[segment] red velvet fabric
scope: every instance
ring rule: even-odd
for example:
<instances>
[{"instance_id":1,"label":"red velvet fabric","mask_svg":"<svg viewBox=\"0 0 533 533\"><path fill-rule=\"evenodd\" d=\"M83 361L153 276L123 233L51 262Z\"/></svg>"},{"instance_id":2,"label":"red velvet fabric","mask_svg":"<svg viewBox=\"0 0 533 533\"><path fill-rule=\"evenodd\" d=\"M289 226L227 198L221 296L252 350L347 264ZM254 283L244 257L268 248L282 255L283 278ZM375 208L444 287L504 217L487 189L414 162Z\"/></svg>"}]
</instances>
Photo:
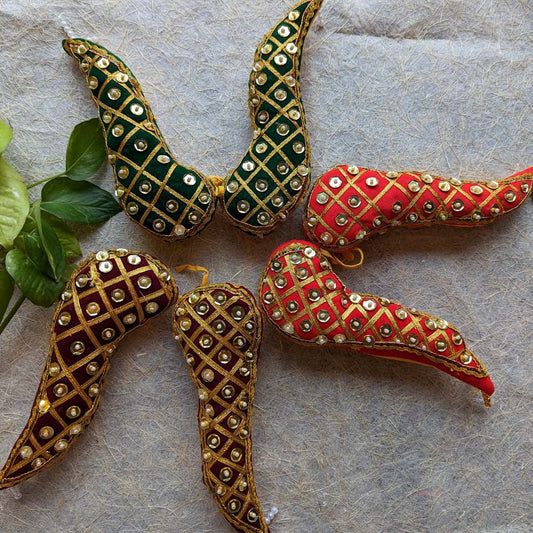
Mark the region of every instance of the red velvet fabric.
<instances>
[{"instance_id":1,"label":"red velvet fabric","mask_svg":"<svg viewBox=\"0 0 533 533\"><path fill-rule=\"evenodd\" d=\"M494 392L494 385L480 360L468 350L462 337L456 329L445 321L380 297L348 290L331 268L327 259L316 245L303 241L292 241L278 247L271 255L265 269L260 287L260 301L267 317L281 331L294 340L306 343L326 342L379 357L385 357L432 366L476 387L489 396ZM315 302L310 299L310 291L318 291L320 296ZM319 321L320 311L329 313L329 318ZM311 323L309 331L302 329L303 320ZM298 279L296 272L302 277L305 268L309 276L305 279ZM276 284L281 285L280 278L285 278L285 286L280 288ZM290 310L295 301L298 307L296 312ZM360 328L353 328L354 320L361 324Z\"/></svg>"},{"instance_id":2,"label":"red velvet fabric","mask_svg":"<svg viewBox=\"0 0 533 533\"><path fill-rule=\"evenodd\" d=\"M304 216L304 231L310 239L326 249L334 251L353 248L370 235L385 231L390 228L405 226L414 227L432 224L441 224L455 226L473 226L491 222L519 207L532 192L533 178L533 166L504 179L497 181L448 180L421 172L388 172L354 167L338 166L325 174L316 181L309 197Z\"/></svg>"}]
</instances>

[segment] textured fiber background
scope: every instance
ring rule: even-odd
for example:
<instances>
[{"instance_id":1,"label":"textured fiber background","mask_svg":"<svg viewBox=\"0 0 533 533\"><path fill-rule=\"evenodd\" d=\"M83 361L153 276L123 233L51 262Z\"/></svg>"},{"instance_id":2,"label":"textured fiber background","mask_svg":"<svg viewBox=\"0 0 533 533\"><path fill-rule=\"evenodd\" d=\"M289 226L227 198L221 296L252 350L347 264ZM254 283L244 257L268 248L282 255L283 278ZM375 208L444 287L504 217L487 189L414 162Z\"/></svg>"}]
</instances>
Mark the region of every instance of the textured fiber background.
<instances>
[{"instance_id":1,"label":"textured fiber background","mask_svg":"<svg viewBox=\"0 0 533 533\"><path fill-rule=\"evenodd\" d=\"M280 510L272 532L516 532L533 530L532 316L533 206L530 201L521 211L491 226L472 229L434 228L388 234L365 244L366 262L360 270L339 272L350 287L383 295L453 321L490 371L497 387L492 410L466 385L432 369L376 359L340 350L308 349L288 343L267 326L261 357L254 424L255 469L259 495L266 510L275 503ZM312 168L314 178L338 163L351 163L383 169L420 169L449 177L502 178L533 163L533 12L530 0L327 0L308 38L303 65L302 84L313 151ZM61 50L61 18L80 36L91 36L123 58L141 82L167 140L181 160L207 173L226 174L240 159L251 139L247 107L247 81L254 50L264 33L291 7L291 1L255 0L72 1L0 1L0 116L12 124L16 136L5 154L29 183L61 170L69 131L80 121L96 115L76 63ZM0 493L0 530L7 532L47 531L225 533L230 531L201 482L195 394L182 356L171 336L169 312L160 321L134 333L117 350L100 409L92 425L61 463L20 486L21 500L6 491ZM211 281L234 281L254 289L269 252L278 244L301 235L301 208L284 226L260 241L229 226L221 215L198 237L184 244L165 245L154 240L120 214L107 224L93 228L82 237L84 253L115 245L148 251L171 265L187 262L211 268ZM25 305L2 337L0 364L0 457L6 458L28 415L46 355L52 311ZM190 274L177 279L183 292L200 282L200 276ZM111 172L105 167L96 182L111 190Z\"/></svg>"}]
</instances>

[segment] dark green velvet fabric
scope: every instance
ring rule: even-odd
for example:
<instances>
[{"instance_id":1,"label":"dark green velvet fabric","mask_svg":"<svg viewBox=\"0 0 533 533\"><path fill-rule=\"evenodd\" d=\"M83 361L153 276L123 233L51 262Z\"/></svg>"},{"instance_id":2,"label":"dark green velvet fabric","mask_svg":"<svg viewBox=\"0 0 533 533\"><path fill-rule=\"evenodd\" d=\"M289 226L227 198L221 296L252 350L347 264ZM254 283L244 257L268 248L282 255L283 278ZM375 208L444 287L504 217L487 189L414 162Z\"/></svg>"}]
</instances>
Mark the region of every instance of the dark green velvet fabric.
<instances>
[{"instance_id":1,"label":"dark green velvet fabric","mask_svg":"<svg viewBox=\"0 0 533 533\"><path fill-rule=\"evenodd\" d=\"M256 52L256 64L262 61L263 67L252 72L250 80L250 97L259 99L259 105L252 107L253 128L260 130L260 134L251 144L245 156L227 179L224 201L228 214L237 221L248 225L251 231L267 232L269 226L274 227L281 211L287 213L294 207L307 188L310 178L309 173L299 174L300 164L308 169L310 160L310 149L308 145L303 106L300 96L299 83L299 65L306 34L315 12L310 13L306 11L311 2L303 2L295 10L300 14L296 21L289 20L289 14L272 29ZM268 183L268 190L260 193L255 186L260 179ZM239 212L238 205L244 200L250 203L250 208L246 213ZM305 150L301 153L296 153L292 147L296 141L303 143ZM289 171L283 175L278 169L278 165L282 161L288 166ZM275 94L278 89L284 90L288 96L283 100L276 98ZM256 165L252 171L247 171L242 165L251 160ZM297 47L297 52L292 54L287 51L288 43L294 43ZM286 63L282 65L277 64L275 58L280 54L286 57ZM287 135L282 135L277 131L280 125L288 125ZM300 118L291 118L288 113L294 109L300 113ZM260 121L261 114L266 112L270 118L265 124ZM257 147L263 143L267 144L267 150L258 154ZM281 36L278 30L283 27L289 29L288 36ZM276 205L271 201L280 197L284 200L282 205ZM257 83L258 76L265 76L267 81L263 84ZM235 180L238 185L237 191L227 186ZM291 183L297 177L300 181L296 188L291 188ZM289 75L295 79L291 86L286 82ZM270 46L272 51L264 52L264 45ZM265 225L265 212L270 222ZM263 218L262 224L258 216Z\"/></svg>"},{"instance_id":2,"label":"dark green velvet fabric","mask_svg":"<svg viewBox=\"0 0 533 533\"><path fill-rule=\"evenodd\" d=\"M88 84L91 79L97 79L97 86L89 89L98 108L98 114L104 129L108 153L117 157L112 161L118 191L123 187L125 191L119 199L127 214L147 229L172 238L176 224L182 225L186 231L194 231L205 225L213 215L216 199L204 176L195 170L176 163L158 129L148 103L142 94L139 84L125 64L115 55L96 44L84 41L89 48L86 53L75 54L80 63L88 62L90 67L84 71ZM114 75L118 72L126 73L129 78L126 82L117 81ZM136 150L135 143L140 140L147 144L146 150ZM147 193L140 190L143 183L151 183L151 190ZM121 92L117 99L110 98L109 91L114 89ZM166 203L171 200L176 203L177 209L168 210ZM186 175L194 177L194 184L188 184L183 180ZM103 67L98 61L103 57L109 59L109 65ZM168 156L169 162L164 164L156 159L162 155ZM133 105L141 106L142 112L136 115L132 110ZM124 167L129 171L127 177L121 177L119 170ZM120 125L124 131L117 136L112 130ZM111 115L111 120L103 120L106 113ZM127 207L136 206L136 213ZM157 220L159 227L153 227ZM173 170L167 175L173 165Z\"/></svg>"},{"instance_id":3,"label":"dark green velvet fabric","mask_svg":"<svg viewBox=\"0 0 533 533\"><path fill-rule=\"evenodd\" d=\"M257 135L238 167L225 179L224 206L230 219L245 231L257 234L269 233L295 206L308 189L310 156L303 106L300 98L299 67L305 36L322 2L308 0L300 3L266 35L256 52L254 66L250 81L250 98L253 125ZM199 172L181 165L174 160L158 129L151 111L138 82L129 69L118 57L97 44L81 40L66 40L64 48L80 62L104 128L111 163L114 169L119 200L129 216L149 230L171 238L176 227L182 226L188 234L196 233L212 219L216 205L215 189ZM162 155L169 156L171 163L161 163L157 158ZM171 200L177 203L178 210L169 209L166 203ZM146 144L146 149L138 150L138 140ZM120 174L120 168L128 168L128 176ZM267 184L266 191L257 186L261 181ZM127 74L128 79L120 79L120 73ZM295 141L304 149L294 149ZM80 49L76 50L73 43L79 43ZM131 110L136 105L139 115Z\"/></svg>"}]
</instances>

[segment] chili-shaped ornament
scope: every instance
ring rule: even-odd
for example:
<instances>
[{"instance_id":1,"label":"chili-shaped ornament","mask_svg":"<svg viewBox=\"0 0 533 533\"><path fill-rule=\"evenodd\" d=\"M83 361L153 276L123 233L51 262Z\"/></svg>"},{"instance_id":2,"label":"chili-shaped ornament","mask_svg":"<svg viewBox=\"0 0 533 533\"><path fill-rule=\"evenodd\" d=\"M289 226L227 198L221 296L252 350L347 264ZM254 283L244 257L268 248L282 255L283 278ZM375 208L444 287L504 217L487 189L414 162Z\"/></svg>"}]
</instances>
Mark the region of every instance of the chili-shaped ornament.
<instances>
[{"instance_id":1,"label":"chili-shaped ornament","mask_svg":"<svg viewBox=\"0 0 533 533\"><path fill-rule=\"evenodd\" d=\"M259 351L262 339L262 318L254 297L246 288L228 283L203 285L180 297L175 307L174 334L182 349L199 400L198 417L201 445L201 458L204 483L215 498L216 503L226 520L238 531L244 533L265 533L269 531L256 491L252 466L252 412Z\"/></svg>"},{"instance_id":2,"label":"chili-shaped ornament","mask_svg":"<svg viewBox=\"0 0 533 533\"><path fill-rule=\"evenodd\" d=\"M403 172L391 171L387 172L342 165L327 172L315 182L304 211L304 231L311 240L327 250L334 252L341 252L355 247L373 235L383 233L393 228L430 226L437 224L462 227L476 226L492 222L524 205L533 188L533 166L502 180L472 180L446 179L423 172L409 171Z\"/></svg>"},{"instance_id":3,"label":"chili-shaped ornament","mask_svg":"<svg viewBox=\"0 0 533 533\"><path fill-rule=\"evenodd\" d=\"M447 321L414 309L407 308L386 298L349 290L332 270L327 254L316 245L305 241L292 241L278 247L269 257L259 284L259 299L268 320L283 334L292 340L311 346L330 344L379 357L417 363L433 367L477 388L482 392L486 405L490 405L490 397L494 391L494 385L482 362L469 350L461 333Z\"/></svg>"},{"instance_id":4,"label":"chili-shaped ornament","mask_svg":"<svg viewBox=\"0 0 533 533\"><path fill-rule=\"evenodd\" d=\"M263 235L272 231L298 205L307 191L310 177L310 149L300 89L300 62L305 38L323 0L305 0L297 3L286 16L267 33L256 52L249 84L249 106L254 136L244 157L225 179L218 176L206 176L192 167L181 164L172 154L156 123L156 119L137 79L121 59L101 45L85 39L66 39L63 43L64 50L77 61L94 102L104 131L109 161L114 171L116 195L126 214L145 229L167 241L181 240L197 234L212 220L219 196L230 222L250 234Z\"/></svg>"},{"instance_id":5,"label":"chili-shaped ornament","mask_svg":"<svg viewBox=\"0 0 533 533\"><path fill-rule=\"evenodd\" d=\"M87 257L73 273L66 285L56 309L51 327L50 348L42 378L26 425L0 473L0 490L15 485L36 474L65 455L91 421L99 405L106 376L111 364L111 357L120 341L132 330L159 316L177 297L177 287L167 267L148 254L120 249L100 251Z\"/></svg>"}]
</instances>

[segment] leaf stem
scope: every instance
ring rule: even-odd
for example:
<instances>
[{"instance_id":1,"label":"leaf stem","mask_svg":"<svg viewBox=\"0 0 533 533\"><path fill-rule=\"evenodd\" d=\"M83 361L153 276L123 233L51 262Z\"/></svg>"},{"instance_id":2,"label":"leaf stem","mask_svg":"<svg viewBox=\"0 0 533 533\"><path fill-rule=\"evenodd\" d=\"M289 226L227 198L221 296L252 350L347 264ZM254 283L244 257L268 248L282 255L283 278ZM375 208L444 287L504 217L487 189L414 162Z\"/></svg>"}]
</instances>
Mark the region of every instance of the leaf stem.
<instances>
[{"instance_id":1,"label":"leaf stem","mask_svg":"<svg viewBox=\"0 0 533 533\"><path fill-rule=\"evenodd\" d=\"M59 173L50 177L45 178L27 186L27 188L28 190L39 185L47 182L55 178L60 177L64 175L64 172L60 172L62 173ZM1 334L1 330L0 332Z\"/></svg>"},{"instance_id":2,"label":"leaf stem","mask_svg":"<svg viewBox=\"0 0 533 533\"><path fill-rule=\"evenodd\" d=\"M21 294L13 306L8 314L5 318L0 325L0 336L4 330L7 326L18 310L26 298L23 294Z\"/></svg>"}]
</instances>

